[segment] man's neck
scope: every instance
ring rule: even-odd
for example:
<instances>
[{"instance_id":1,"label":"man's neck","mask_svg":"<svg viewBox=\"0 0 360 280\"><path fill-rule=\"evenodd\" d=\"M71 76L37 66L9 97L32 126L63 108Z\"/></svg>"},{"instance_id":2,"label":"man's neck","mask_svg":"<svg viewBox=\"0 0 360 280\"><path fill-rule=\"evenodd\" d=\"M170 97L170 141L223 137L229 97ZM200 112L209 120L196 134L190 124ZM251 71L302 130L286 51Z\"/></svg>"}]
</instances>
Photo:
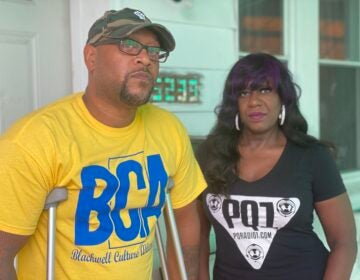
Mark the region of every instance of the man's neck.
<instances>
[{"instance_id":1,"label":"man's neck","mask_svg":"<svg viewBox=\"0 0 360 280\"><path fill-rule=\"evenodd\" d=\"M115 104L111 103L107 100L103 100L102 98L98 98L97 96L86 91L83 96L83 100L86 107L90 113L95 119L104 124L111 127L118 128L125 127L131 124L135 117L136 112L136 108L127 106L124 104Z\"/></svg>"}]
</instances>

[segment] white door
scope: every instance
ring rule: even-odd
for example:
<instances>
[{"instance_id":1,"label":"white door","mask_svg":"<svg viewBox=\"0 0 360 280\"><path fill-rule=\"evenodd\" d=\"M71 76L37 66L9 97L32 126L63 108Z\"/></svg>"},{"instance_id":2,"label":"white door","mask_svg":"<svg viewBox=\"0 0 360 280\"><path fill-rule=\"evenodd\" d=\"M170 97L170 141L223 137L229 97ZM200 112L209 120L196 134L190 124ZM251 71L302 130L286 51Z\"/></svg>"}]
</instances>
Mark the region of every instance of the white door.
<instances>
[{"instance_id":1,"label":"white door","mask_svg":"<svg viewBox=\"0 0 360 280\"><path fill-rule=\"evenodd\" d=\"M68 0L0 0L0 133L4 131L7 127L17 119L29 112L61 97L71 93L72 81L70 42L70 17Z\"/></svg>"}]
</instances>

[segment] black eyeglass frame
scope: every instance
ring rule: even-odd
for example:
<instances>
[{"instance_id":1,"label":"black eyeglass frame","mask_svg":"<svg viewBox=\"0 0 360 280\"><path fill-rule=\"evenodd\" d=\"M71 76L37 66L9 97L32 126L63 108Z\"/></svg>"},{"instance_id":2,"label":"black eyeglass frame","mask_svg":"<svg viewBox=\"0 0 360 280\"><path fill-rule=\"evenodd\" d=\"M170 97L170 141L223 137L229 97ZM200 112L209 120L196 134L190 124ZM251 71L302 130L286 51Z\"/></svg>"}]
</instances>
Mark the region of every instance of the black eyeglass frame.
<instances>
[{"instance_id":1,"label":"black eyeglass frame","mask_svg":"<svg viewBox=\"0 0 360 280\"><path fill-rule=\"evenodd\" d=\"M161 63L167 62L166 61L169 55L169 51L167 51L160 47L155 46L151 46L145 45L131 38L126 37L124 38L117 38L109 36L104 36L102 37L107 39L100 40L92 45L95 46L95 47L99 45L110 44L114 44L118 46L119 50L123 53L133 56L140 54L143 49L145 49L150 59L150 60ZM120 44L124 41L125 41L128 40L140 45L141 47L137 53L136 54L125 52L125 51L121 49ZM155 48L159 49L160 52L164 52L161 54L161 58L159 55L159 59L156 60L151 58L149 54L149 48Z\"/></svg>"}]
</instances>

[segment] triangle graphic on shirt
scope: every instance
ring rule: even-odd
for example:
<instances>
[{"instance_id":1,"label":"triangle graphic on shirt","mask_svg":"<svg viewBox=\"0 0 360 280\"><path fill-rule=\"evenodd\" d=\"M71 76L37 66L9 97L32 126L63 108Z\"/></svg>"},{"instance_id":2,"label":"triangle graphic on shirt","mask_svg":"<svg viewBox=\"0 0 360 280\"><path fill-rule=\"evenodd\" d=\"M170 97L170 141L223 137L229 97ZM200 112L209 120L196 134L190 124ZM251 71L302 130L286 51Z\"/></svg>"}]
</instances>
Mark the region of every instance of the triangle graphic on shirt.
<instances>
[{"instance_id":1,"label":"triangle graphic on shirt","mask_svg":"<svg viewBox=\"0 0 360 280\"><path fill-rule=\"evenodd\" d=\"M233 195L226 197L222 195L208 193L206 197L206 202L211 214L222 226L228 233L237 245L238 249L251 266L255 269L260 269L263 264L278 230L284 227L296 214L300 206L300 200L297 198L251 196Z\"/></svg>"}]
</instances>

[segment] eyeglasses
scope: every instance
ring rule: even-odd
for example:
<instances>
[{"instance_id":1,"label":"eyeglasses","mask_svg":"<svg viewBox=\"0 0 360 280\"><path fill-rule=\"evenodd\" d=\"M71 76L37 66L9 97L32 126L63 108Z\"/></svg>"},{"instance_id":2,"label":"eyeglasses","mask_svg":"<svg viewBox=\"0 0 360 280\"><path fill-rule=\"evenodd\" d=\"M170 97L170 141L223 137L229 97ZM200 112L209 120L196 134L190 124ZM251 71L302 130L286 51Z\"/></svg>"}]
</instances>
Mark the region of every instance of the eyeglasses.
<instances>
[{"instance_id":1,"label":"eyeglasses","mask_svg":"<svg viewBox=\"0 0 360 280\"><path fill-rule=\"evenodd\" d=\"M166 61L169 54L169 52L162 49L162 48L154 46L150 46L144 45L139 42L132 39L126 38L118 41L118 46L120 51L127 54L134 56L138 55L145 48L150 59L151 60L153 61L162 63Z\"/></svg>"}]
</instances>

